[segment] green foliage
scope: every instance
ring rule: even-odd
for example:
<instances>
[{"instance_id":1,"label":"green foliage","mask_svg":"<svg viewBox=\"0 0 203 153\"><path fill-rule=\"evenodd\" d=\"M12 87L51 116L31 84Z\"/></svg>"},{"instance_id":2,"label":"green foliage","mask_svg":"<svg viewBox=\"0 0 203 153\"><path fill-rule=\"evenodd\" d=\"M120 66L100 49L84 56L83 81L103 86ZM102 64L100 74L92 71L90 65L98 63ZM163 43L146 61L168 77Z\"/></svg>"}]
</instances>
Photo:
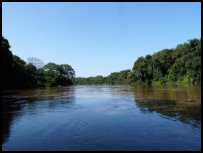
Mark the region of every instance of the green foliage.
<instances>
[{"instance_id":1,"label":"green foliage","mask_svg":"<svg viewBox=\"0 0 203 153\"><path fill-rule=\"evenodd\" d=\"M90 84L88 85L95 84L99 84L97 85L106 84L112 84L110 85L119 84L126 84L128 83L128 79L130 71L131 70L125 70L118 72L114 72L109 75L110 76L105 77L98 75L100 76L93 77L83 78L81 77L75 78L74 83L75 84L85 85Z\"/></svg>"},{"instance_id":2,"label":"green foliage","mask_svg":"<svg viewBox=\"0 0 203 153\"><path fill-rule=\"evenodd\" d=\"M68 64L64 64L58 65L54 63L49 63L43 67L42 68L43 63L42 61L38 59L33 57L29 59L28 63L26 65L26 62L19 57L15 55L14 56L10 50L10 45L7 39L5 39L2 35L2 71L3 69L2 78L2 85L3 89L21 89L37 87L53 86L57 86L59 85L64 86L73 84L73 80L75 76L75 72L73 68L69 65Z\"/></svg>"},{"instance_id":3,"label":"green foliage","mask_svg":"<svg viewBox=\"0 0 203 153\"><path fill-rule=\"evenodd\" d=\"M193 39L186 43L178 45L175 49L165 49L154 54L150 57L148 54L145 58L141 57L136 61L133 67L133 71L134 71L136 76L134 77L138 78L138 80L149 83L154 82L159 82L162 84L164 84L168 82L173 82L194 83L201 83L201 39Z\"/></svg>"},{"instance_id":4,"label":"green foliage","mask_svg":"<svg viewBox=\"0 0 203 153\"><path fill-rule=\"evenodd\" d=\"M73 84L72 81L72 80L75 76L75 72L73 68L69 65L67 64L63 64L59 65L54 63L52 63L51 62L47 64L43 67L45 71L44 74L45 74L46 86L53 86L64 85L62 86Z\"/></svg>"},{"instance_id":5,"label":"green foliage","mask_svg":"<svg viewBox=\"0 0 203 153\"><path fill-rule=\"evenodd\" d=\"M197 84L195 83L201 83L201 38L200 40L196 39L192 39L194 40L189 40L189 42L187 45L186 43L178 48L179 52L179 58L176 58L176 59L170 70L168 78L169 81L173 81L182 82L187 83L185 82ZM177 54L177 48L175 52L174 54Z\"/></svg>"},{"instance_id":6,"label":"green foliage","mask_svg":"<svg viewBox=\"0 0 203 153\"><path fill-rule=\"evenodd\" d=\"M43 63L42 61L38 59L33 57L28 59L28 64L19 57L12 54L10 50L10 45L7 39L2 36L2 71L3 69L2 78L2 83L3 89L16 89L37 87L54 86L64 86L73 84L79 84L83 85L88 84L137 84L144 83L151 84L182 83L186 83L201 84L201 39L191 39L186 43L177 45L176 49L165 49L155 53L152 55L147 55L144 57L139 57L135 62L133 66L132 70L125 70L118 72L114 72L107 76L106 77L100 76L84 78L75 78L75 71L70 65L66 64L56 64L51 62L47 64L42 67Z\"/></svg>"},{"instance_id":7,"label":"green foliage","mask_svg":"<svg viewBox=\"0 0 203 153\"><path fill-rule=\"evenodd\" d=\"M144 57L139 57L135 62L133 66L132 71L126 70L118 72L114 72L106 77L104 77L99 82L97 77L81 78L76 78L74 82L76 84L138 84L143 83L152 84L150 83L156 84L179 83L191 83L195 84L200 83L201 85L201 39L193 39L188 41L188 43L180 44L174 49L165 49L155 53L152 55L147 55Z\"/></svg>"}]
</instances>

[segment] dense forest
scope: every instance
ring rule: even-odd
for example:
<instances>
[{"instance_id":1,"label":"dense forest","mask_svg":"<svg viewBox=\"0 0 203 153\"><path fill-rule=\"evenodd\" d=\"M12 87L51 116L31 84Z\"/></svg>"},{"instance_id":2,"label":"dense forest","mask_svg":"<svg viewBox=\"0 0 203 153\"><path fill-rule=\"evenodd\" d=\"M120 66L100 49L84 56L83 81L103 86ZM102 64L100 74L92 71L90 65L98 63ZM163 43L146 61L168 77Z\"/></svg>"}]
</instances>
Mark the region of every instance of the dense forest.
<instances>
[{"instance_id":1,"label":"dense forest","mask_svg":"<svg viewBox=\"0 0 203 153\"><path fill-rule=\"evenodd\" d=\"M147 55L144 57L139 57L135 62L131 70L125 70L118 72L114 72L106 77L100 76L84 78L79 77L74 80L74 83L83 85L86 84L135 84L140 83L155 84L178 83L184 83L201 84L201 39L192 39L186 43L177 45L176 49L165 49L157 52L152 55Z\"/></svg>"},{"instance_id":2,"label":"dense forest","mask_svg":"<svg viewBox=\"0 0 203 153\"><path fill-rule=\"evenodd\" d=\"M19 57L13 54L10 50L10 45L7 39L2 36L2 89L20 89L40 87L63 86L75 84L85 85L88 84L130 84L145 83L150 84L157 83L161 84L170 83L184 83L201 84L201 39L194 39L190 40L186 43L177 45L176 49L165 49L155 53L152 55L147 55L144 57L139 57L135 62L131 71L130 69L112 73L106 77L100 76L84 78L80 77L75 78L75 71L70 65L66 64L56 64L51 62L45 65L43 63L41 60L33 57L28 59L27 63Z\"/></svg>"},{"instance_id":3,"label":"dense forest","mask_svg":"<svg viewBox=\"0 0 203 153\"><path fill-rule=\"evenodd\" d=\"M40 87L59 86L72 85L73 83L73 79L75 76L75 72L73 68L69 65L67 64L63 64L59 65L51 62L43 66L43 62L39 59L35 58L29 58L27 63L19 57L15 55L14 56L10 50L10 45L7 39L5 39L2 35L2 64L1 62L2 68L2 89L22 89Z\"/></svg>"}]
</instances>

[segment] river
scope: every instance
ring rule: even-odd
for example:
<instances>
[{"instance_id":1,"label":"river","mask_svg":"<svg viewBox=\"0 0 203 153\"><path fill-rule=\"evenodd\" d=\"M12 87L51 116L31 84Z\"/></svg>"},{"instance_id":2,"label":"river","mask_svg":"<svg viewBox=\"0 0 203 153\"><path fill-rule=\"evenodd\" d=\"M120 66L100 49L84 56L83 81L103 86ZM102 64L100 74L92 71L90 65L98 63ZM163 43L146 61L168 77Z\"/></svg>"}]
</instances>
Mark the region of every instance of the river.
<instances>
[{"instance_id":1,"label":"river","mask_svg":"<svg viewBox=\"0 0 203 153\"><path fill-rule=\"evenodd\" d=\"M180 150L191 151L201 150L201 86L149 86L145 85L129 86L109 86L105 85L97 86L77 86L48 88L21 90L3 91L2 116L2 121L3 125L2 134L2 151L10 150L19 151L39 151L90 150L106 150L121 151L119 150L151 151L156 150L171 151Z\"/></svg>"}]
</instances>

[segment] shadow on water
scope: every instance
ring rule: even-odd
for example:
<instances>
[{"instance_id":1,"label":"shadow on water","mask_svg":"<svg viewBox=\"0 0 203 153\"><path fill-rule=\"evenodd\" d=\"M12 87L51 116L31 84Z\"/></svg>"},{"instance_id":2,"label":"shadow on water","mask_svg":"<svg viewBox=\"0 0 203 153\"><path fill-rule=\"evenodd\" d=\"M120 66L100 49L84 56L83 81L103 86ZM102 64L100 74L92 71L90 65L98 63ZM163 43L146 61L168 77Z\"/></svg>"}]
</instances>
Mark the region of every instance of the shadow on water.
<instances>
[{"instance_id":1,"label":"shadow on water","mask_svg":"<svg viewBox=\"0 0 203 153\"><path fill-rule=\"evenodd\" d=\"M15 91L9 91L3 92L2 103L2 144L6 142L8 139L10 134L10 130L14 121L25 114L27 112L33 113L37 110L36 109L40 107L40 108L43 113L43 109L46 109L53 110L57 107L59 107L64 108L64 105L69 105L65 108L70 107L74 104L74 100L75 94L73 89L68 87L62 88L57 88L29 90L23 91L25 90Z\"/></svg>"}]
</instances>

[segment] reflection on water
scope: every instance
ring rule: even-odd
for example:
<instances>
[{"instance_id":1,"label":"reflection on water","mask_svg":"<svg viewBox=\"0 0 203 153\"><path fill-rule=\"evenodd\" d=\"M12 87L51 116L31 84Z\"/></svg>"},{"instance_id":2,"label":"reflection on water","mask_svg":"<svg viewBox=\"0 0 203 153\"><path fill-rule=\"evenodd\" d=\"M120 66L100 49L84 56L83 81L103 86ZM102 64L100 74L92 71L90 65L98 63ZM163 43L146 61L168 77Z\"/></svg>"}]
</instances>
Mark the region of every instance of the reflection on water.
<instances>
[{"instance_id":1,"label":"reflection on water","mask_svg":"<svg viewBox=\"0 0 203 153\"><path fill-rule=\"evenodd\" d=\"M74 97L74 90L70 87L65 87L61 88L57 87L59 88L52 88L33 90L34 89L23 90L19 90L7 91L3 92L2 114L3 115L2 120L2 141L3 143L8 139L11 125L13 120L15 120L19 117L23 116L23 114L28 113L35 113L36 108L39 107L43 112L43 109L54 109L60 106L64 108L64 104L69 103L73 101L74 100L70 99ZM57 99L57 101L54 100Z\"/></svg>"},{"instance_id":2,"label":"reflection on water","mask_svg":"<svg viewBox=\"0 0 203 153\"><path fill-rule=\"evenodd\" d=\"M151 100L145 101L141 100L138 100L137 99L136 104L140 109L143 113L151 112L155 112L154 111L163 115L162 117L169 119L175 120L179 120L185 123L190 124L195 127L200 127L201 123L201 108L200 104L194 105L187 104L181 103L176 102L178 101L171 100L173 101L161 100Z\"/></svg>"},{"instance_id":3,"label":"reflection on water","mask_svg":"<svg viewBox=\"0 0 203 153\"><path fill-rule=\"evenodd\" d=\"M144 86L138 86L136 90L135 87L133 91L134 93L134 97L137 105L143 113L149 112L153 112L154 111L163 115L165 115L162 117L168 117L168 119L173 119L179 120L185 123L191 124L191 126L197 127L201 127L201 86L181 86L183 87L177 86L148 86L142 85Z\"/></svg>"},{"instance_id":4,"label":"reflection on water","mask_svg":"<svg viewBox=\"0 0 203 153\"><path fill-rule=\"evenodd\" d=\"M127 86L78 86L35 89L10 91L3 91L2 113L3 117L2 140L3 144L1 149L6 150L200 150L201 146L201 86L152 86L140 85L135 87Z\"/></svg>"}]
</instances>

